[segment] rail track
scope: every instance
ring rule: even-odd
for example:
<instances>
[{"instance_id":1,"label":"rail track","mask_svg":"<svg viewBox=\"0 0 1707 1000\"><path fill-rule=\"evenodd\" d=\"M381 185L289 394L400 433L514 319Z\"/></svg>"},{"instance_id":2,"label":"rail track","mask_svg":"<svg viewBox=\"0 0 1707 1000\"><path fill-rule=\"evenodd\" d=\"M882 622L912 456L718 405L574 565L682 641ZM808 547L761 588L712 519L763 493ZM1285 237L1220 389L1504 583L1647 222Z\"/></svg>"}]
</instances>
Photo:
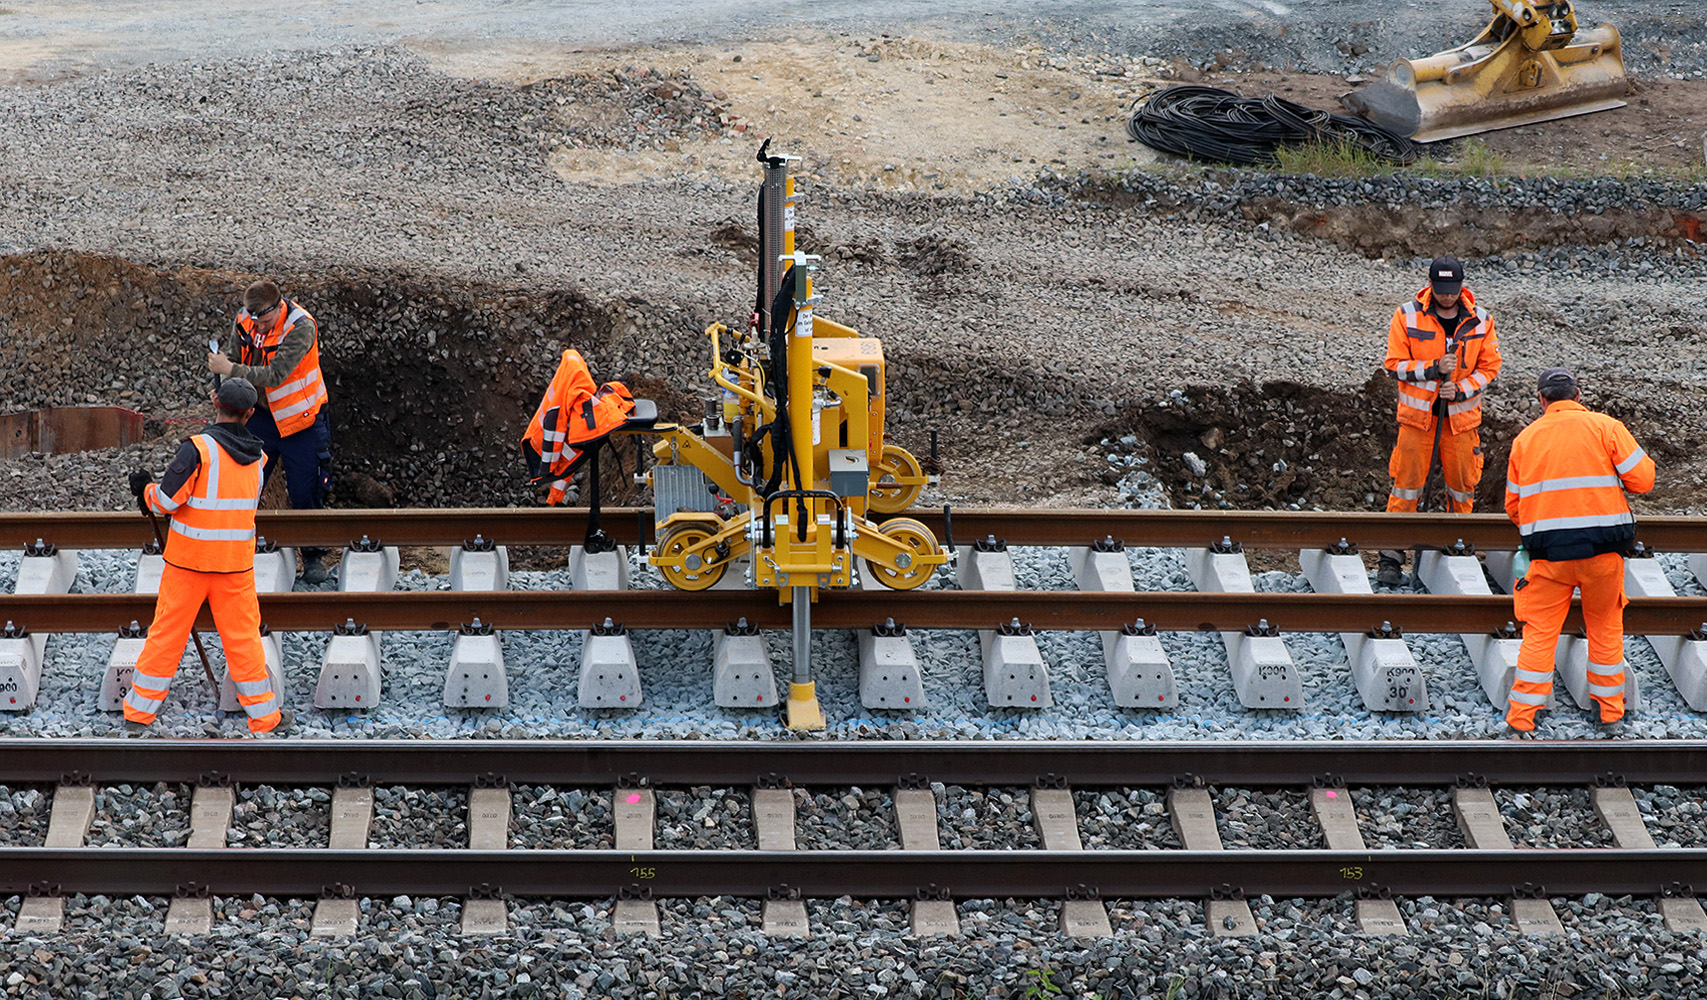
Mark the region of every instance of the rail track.
<instances>
[{"instance_id":1,"label":"rail track","mask_svg":"<svg viewBox=\"0 0 1707 1000\"><path fill-rule=\"evenodd\" d=\"M468 896L501 925L503 897L616 899L632 912L659 898L718 895L768 899L781 906L805 897L904 898L939 906L972 897L1066 899L1080 910L1076 933L1096 934L1099 899L1202 897L1216 933L1250 933L1243 897L1357 897L1373 921L1393 895L1514 897L1521 929L1546 930L1549 897L1592 893L1654 897L1673 928L1707 928L1690 886L1707 882L1707 849L1656 849L1629 787L1699 783L1707 772L1707 744L1695 742L1064 743L1024 742L745 743L710 741L305 741L260 743L191 741L0 740L0 783L55 786L53 813L43 846L0 847L0 891L32 896L20 921L41 932L66 893L165 895L191 911L212 895L318 896L336 906L360 896ZM85 847L96 787L120 782L196 784L188 847ZM612 850L511 849L510 786L529 785L609 789L614 804ZM226 848L224 834L237 784L333 788L330 843L322 849ZM902 850L796 850L793 788L891 788ZM367 849L373 788L384 785L469 788L469 850ZM1374 787L1449 788L1468 849L1368 849L1359 830L1353 799ZM661 789L701 785L745 788L753 798L746 850L657 850L653 843L654 797ZM1586 788L1616 847L1513 849L1492 789ZM1012 788L1026 794L1042 849L939 850L937 786ZM1180 850L1083 850L1071 789L1167 788L1168 813ZM1298 850L1223 850L1207 786L1286 789L1308 798L1318 826L1297 831ZM353 920L332 921L317 933L354 933ZM991 835L1023 844L1016 830Z\"/></svg>"},{"instance_id":2,"label":"rail track","mask_svg":"<svg viewBox=\"0 0 1707 1000\"><path fill-rule=\"evenodd\" d=\"M1362 632L1387 626L1409 632L1491 632L1511 623L1510 599L1502 596L1183 593L962 592L918 591L906 593L849 591L828 595L813 613L817 628L868 628L887 620L918 628L991 628L1018 621L1036 629L1117 630L1140 619L1164 632L1244 630L1261 622L1284 631ZM946 538L994 538L1025 545L1090 545L1104 538L1159 548L1206 546L1227 540L1256 548L1310 548L1348 542L1368 548L1515 547L1510 522L1493 515L1430 515L977 510L919 515ZM263 618L272 629L329 630L352 619L374 629L455 630L477 620L497 629L587 629L610 620L631 628L719 628L743 618L758 628L788 628L791 614L768 594L631 590L620 592L513 592L298 593L262 595ZM579 510L264 511L257 520L260 534L279 545L343 545L362 538L370 545L454 545L478 536L500 545L573 545L586 537L587 515ZM107 632L152 616L151 595L68 594L0 597L0 619L39 632ZM0 545L44 541L65 549L140 547L151 540L145 520L112 512L12 515L0 522ZM1707 598L1633 598L1625 613L1626 632L1637 635L1684 634L1707 619ZM1672 517L1643 520L1644 542L1666 551L1707 551L1707 519ZM605 529L618 542L643 544L649 509L607 511ZM197 627L213 627L206 610ZM1575 611L1566 628L1582 627Z\"/></svg>"}]
</instances>

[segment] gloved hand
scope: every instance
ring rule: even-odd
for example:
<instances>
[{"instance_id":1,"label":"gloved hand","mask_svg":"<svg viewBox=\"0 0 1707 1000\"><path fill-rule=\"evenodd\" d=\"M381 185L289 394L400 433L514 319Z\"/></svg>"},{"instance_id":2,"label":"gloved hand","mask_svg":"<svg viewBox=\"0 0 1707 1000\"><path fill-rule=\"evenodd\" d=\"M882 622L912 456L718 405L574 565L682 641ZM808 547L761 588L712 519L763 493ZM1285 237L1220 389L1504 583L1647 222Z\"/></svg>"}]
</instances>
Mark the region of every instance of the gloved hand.
<instances>
[{"instance_id":1,"label":"gloved hand","mask_svg":"<svg viewBox=\"0 0 1707 1000\"><path fill-rule=\"evenodd\" d=\"M128 479L130 490L137 499L142 499L146 486L153 481L151 473L139 470L130 473Z\"/></svg>"}]
</instances>

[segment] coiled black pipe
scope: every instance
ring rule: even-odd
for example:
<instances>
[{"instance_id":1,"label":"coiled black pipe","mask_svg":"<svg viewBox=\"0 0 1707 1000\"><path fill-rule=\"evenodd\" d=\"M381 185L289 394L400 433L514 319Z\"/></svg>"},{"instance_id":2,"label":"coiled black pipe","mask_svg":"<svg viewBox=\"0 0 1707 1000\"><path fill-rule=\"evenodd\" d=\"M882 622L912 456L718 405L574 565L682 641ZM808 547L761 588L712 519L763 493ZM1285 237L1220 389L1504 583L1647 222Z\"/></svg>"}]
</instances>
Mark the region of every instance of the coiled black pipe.
<instances>
[{"instance_id":1,"label":"coiled black pipe","mask_svg":"<svg viewBox=\"0 0 1707 1000\"><path fill-rule=\"evenodd\" d=\"M1182 86L1165 89L1135 104L1126 123L1129 136L1158 150L1198 159L1246 165L1271 166L1277 163L1279 150L1289 146L1346 144L1363 149L1374 157L1401 164L1413 163L1421 154L1421 145L1362 119L1313 109L1270 95L1260 98L1245 98L1224 90L1200 86Z\"/></svg>"}]
</instances>

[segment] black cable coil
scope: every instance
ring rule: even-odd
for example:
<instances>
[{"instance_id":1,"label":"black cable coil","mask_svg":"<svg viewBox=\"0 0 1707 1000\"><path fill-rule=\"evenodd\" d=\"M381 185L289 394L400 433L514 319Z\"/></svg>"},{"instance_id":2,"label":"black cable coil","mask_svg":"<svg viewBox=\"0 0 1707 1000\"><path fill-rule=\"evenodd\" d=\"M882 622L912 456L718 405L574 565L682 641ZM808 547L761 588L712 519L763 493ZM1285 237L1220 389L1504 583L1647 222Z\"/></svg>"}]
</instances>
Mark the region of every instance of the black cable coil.
<instances>
[{"instance_id":1,"label":"black cable coil","mask_svg":"<svg viewBox=\"0 0 1707 1000\"><path fill-rule=\"evenodd\" d=\"M1356 146L1381 159L1403 164L1413 163L1421 154L1421 144L1358 118L1305 107L1270 94L1262 98L1244 98L1224 90L1200 86L1182 86L1164 89L1135 104L1126 125L1129 136L1158 150L1193 158L1246 165L1272 166L1278 162L1278 151L1284 147L1314 144Z\"/></svg>"}]
</instances>

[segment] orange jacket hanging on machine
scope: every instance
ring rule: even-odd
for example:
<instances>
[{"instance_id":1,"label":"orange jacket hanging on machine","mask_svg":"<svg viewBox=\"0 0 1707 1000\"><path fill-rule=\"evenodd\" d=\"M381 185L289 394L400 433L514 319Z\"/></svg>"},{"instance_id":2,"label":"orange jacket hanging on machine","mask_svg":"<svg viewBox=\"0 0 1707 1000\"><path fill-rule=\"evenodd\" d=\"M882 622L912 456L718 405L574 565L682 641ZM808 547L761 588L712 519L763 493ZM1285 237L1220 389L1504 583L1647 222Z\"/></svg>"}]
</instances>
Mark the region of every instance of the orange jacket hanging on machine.
<instances>
[{"instance_id":1,"label":"orange jacket hanging on machine","mask_svg":"<svg viewBox=\"0 0 1707 1000\"><path fill-rule=\"evenodd\" d=\"M1635 537L1635 521L1624 492L1647 493L1655 485L1656 465L1619 420L1588 410L1578 402L1566 400L1550 403L1545 412L1514 439L1509 459L1505 499L1506 513L1518 527L1524 546L1533 558L1554 561L1583 559L1627 549Z\"/></svg>"},{"instance_id":2,"label":"orange jacket hanging on machine","mask_svg":"<svg viewBox=\"0 0 1707 1000\"><path fill-rule=\"evenodd\" d=\"M576 350L565 350L553 378L522 437L521 446L528 463L530 483L555 478L547 502L554 505L562 501L569 477L576 471L585 453L579 446L596 444L625 423L634 406L633 396L623 383L612 381L596 388L587 363Z\"/></svg>"},{"instance_id":3,"label":"orange jacket hanging on machine","mask_svg":"<svg viewBox=\"0 0 1707 1000\"><path fill-rule=\"evenodd\" d=\"M1397 308L1391 320L1385 368L1397 379L1397 421L1425 430L1433 430L1441 380L1435 364L1448 352L1447 337L1438 319L1429 310L1433 297L1427 286L1413 300ZM1452 380L1459 395L1445 404L1451 432L1460 433L1479 427L1482 422L1482 395L1499 372L1501 364L1493 318L1484 310L1476 306L1473 294L1466 290L1461 295L1460 308L1469 311L1473 321L1461 327L1452 347L1458 362Z\"/></svg>"},{"instance_id":4,"label":"orange jacket hanging on machine","mask_svg":"<svg viewBox=\"0 0 1707 1000\"><path fill-rule=\"evenodd\" d=\"M265 331L257 332L255 320L246 309L239 313L237 322L247 335L241 346L240 363L253 366L270 366L284 334L299 322L307 322L311 343L303 358L279 385L264 387L268 408L281 436L293 434L310 426L329 398L319 363L317 322L299 304L284 298L273 326Z\"/></svg>"},{"instance_id":5,"label":"orange jacket hanging on machine","mask_svg":"<svg viewBox=\"0 0 1707 1000\"><path fill-rule=\"evenodd\" d=\"M199 434L190 439L199 454L200 467L169 497L154 482L146 485L144 500L154 512L171 517L164 553L165 561L180 568L199 572L228 573L251 571L254 565L256 512L265 458L245 464L232 457L210 434Z\"/></svg>"}]
</instances>

